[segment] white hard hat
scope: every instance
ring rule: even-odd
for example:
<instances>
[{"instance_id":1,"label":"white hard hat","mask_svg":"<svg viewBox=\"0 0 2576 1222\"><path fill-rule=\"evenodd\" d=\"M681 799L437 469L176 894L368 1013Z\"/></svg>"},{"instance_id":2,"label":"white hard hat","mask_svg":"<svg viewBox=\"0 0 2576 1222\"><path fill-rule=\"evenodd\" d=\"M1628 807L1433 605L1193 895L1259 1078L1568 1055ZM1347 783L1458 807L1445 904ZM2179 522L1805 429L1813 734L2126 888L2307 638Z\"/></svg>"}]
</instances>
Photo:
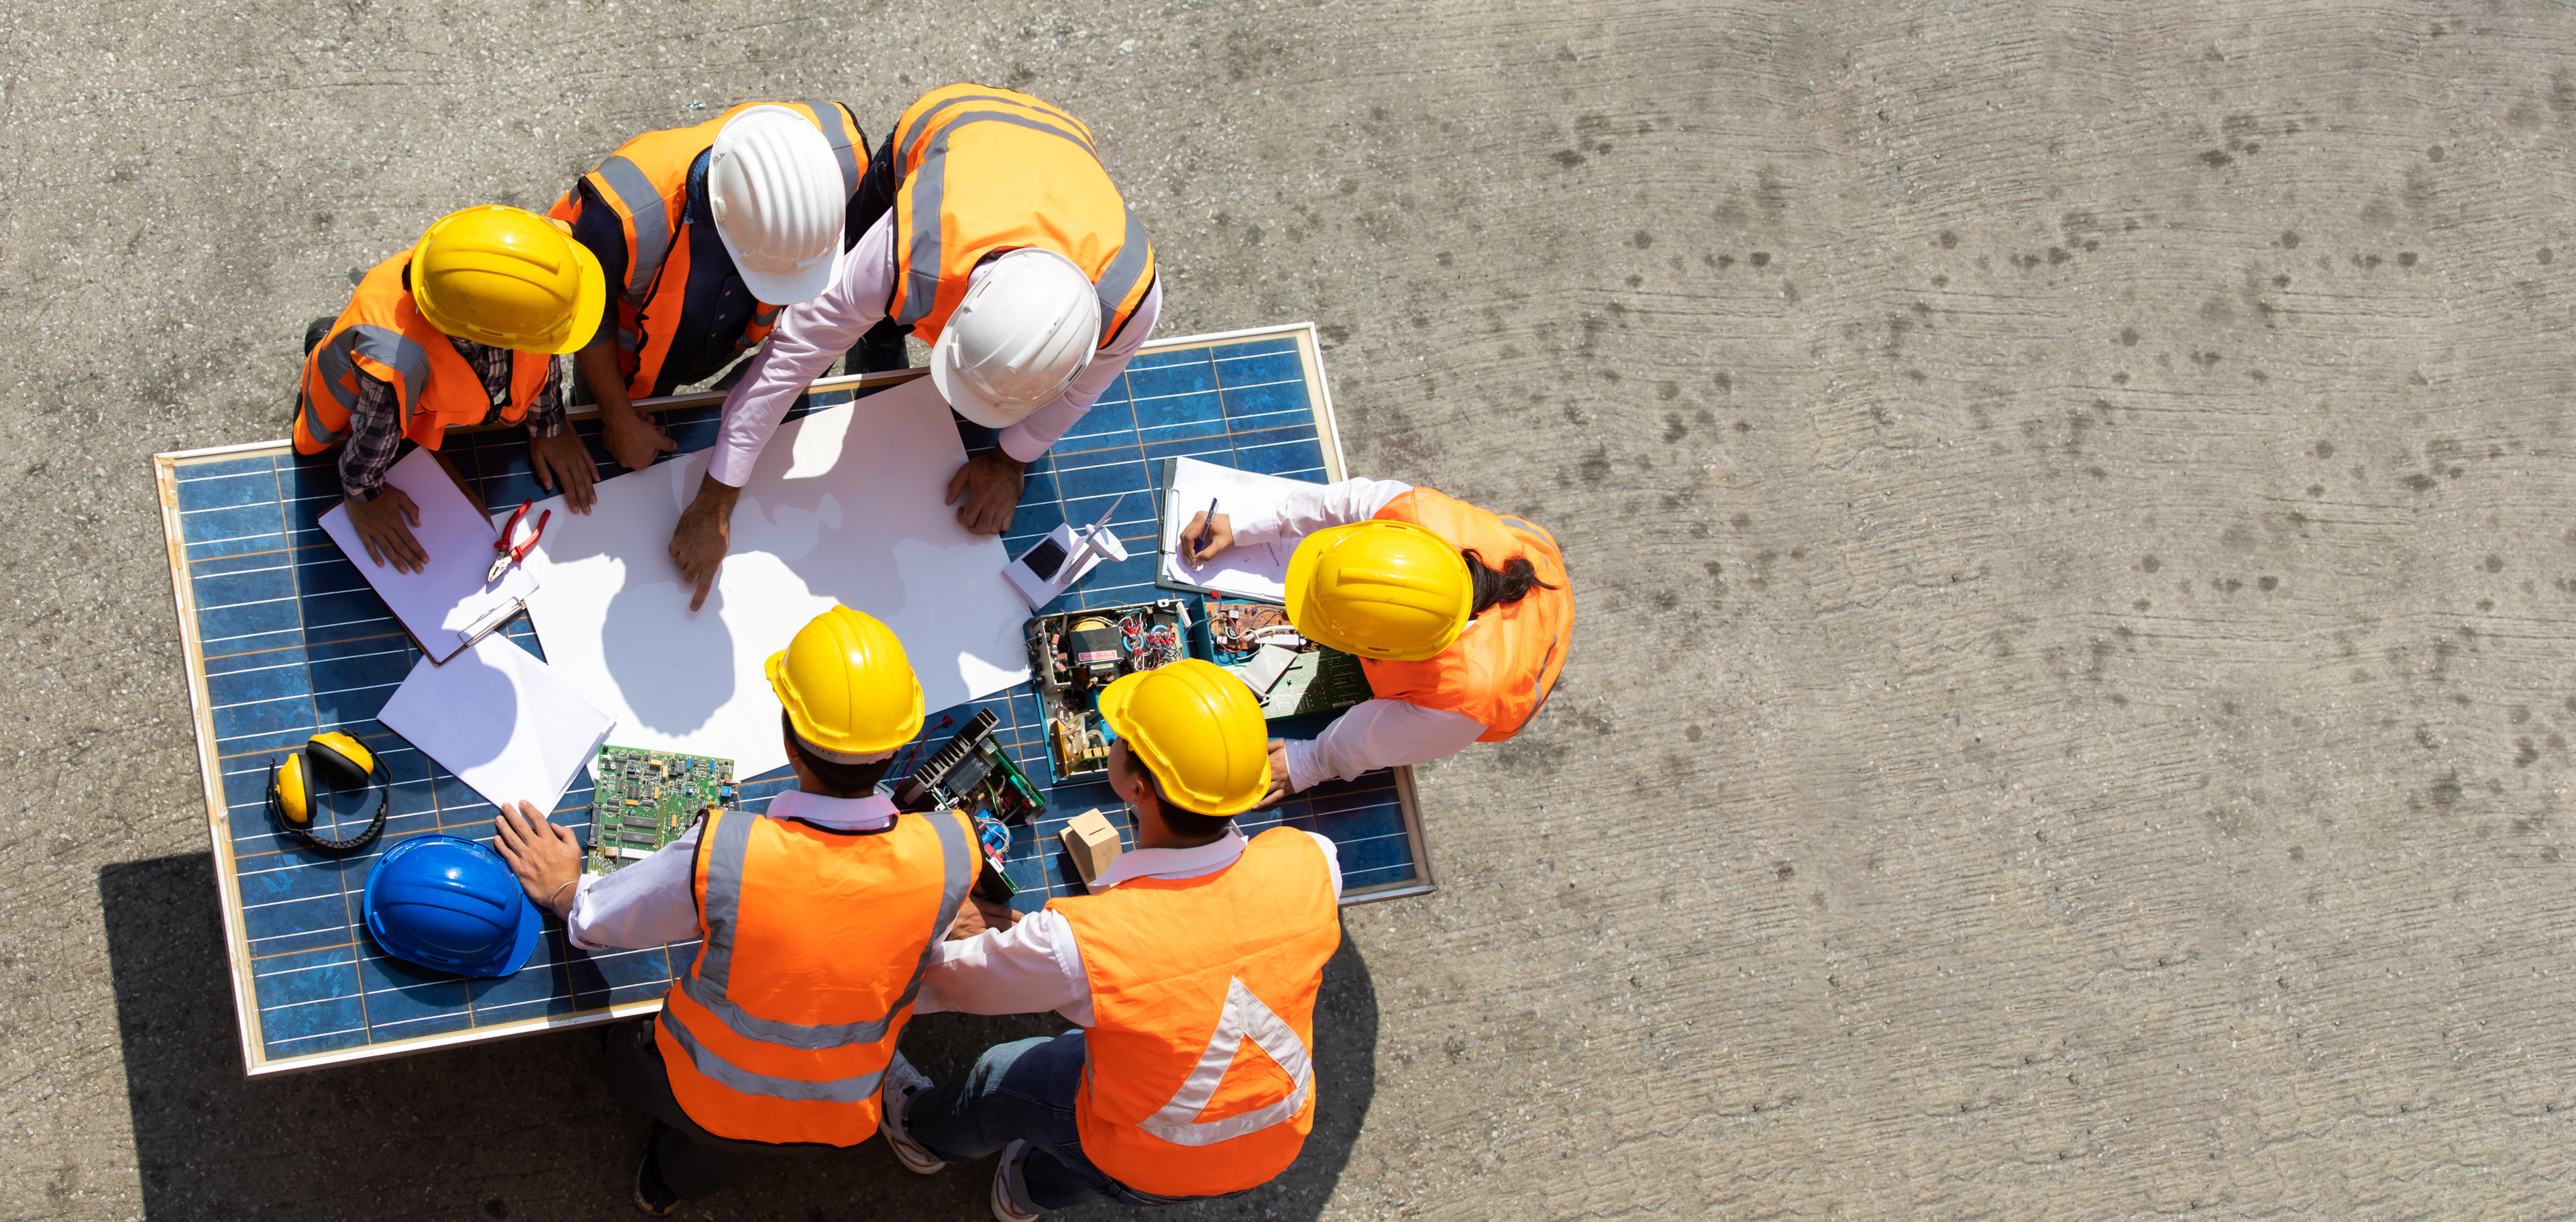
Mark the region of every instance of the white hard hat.
<instances>
[{"instance_id":1,"label":"white hard hat","mask_svg":"<svg viewBox=\"0 0 2576 1222\"><path fill-rule=\"evenodd\" d=\"M785 106L765 104L748 107L724 123L713 144L706 185L716 230L746 287L761 301L776 305L798 303L819 295L829 283L842 240L848 195L833 148L809 118Z\"/></svg>"},{"instance_id":2,"label":"white hard hat","mask_svg":"<svg viewBox=\"0 0 2576 1222\"><path fill-rule=\"evenodd\" d=\"M1058 396L1090 363L1101 331L1100 309L1094 284L1070 259L1050 249L1022 248L1005 253L981 268L931 351L931 378L952 408L964 418L992 428L1007 427Z\"/></svg>"}]
</instances>

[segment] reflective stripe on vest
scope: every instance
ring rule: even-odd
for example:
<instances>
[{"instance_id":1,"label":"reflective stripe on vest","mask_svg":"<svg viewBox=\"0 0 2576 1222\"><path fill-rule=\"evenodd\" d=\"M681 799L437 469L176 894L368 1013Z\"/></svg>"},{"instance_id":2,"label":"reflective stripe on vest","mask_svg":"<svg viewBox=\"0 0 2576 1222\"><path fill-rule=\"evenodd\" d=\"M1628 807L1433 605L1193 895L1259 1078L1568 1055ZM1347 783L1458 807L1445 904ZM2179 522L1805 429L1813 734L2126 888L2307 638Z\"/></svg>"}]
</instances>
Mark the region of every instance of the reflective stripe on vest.
<instances>
[{"instance_id":1,"label":"reflective stripe on vest","mask_svg":"<svg viewBox=\"0 0 2576 1222\"><path fill-rule=\"evenodd\" d=\"M1310 1052L1292 1028L1236 978L1230 978L1223 1014L1213 1036L1188 1078L1165 1106L1138 1127L1174 1144L1197 1147L1253 1133L1293 1119L1302 1110L1313 1086ZM1289 1096L1262 1108L1204 1123L1196 1119L1208 1108L1247 1036L1287 1073L1295 1088Z\"/></svg>"},{"instance_id":2,"label":"reflective stripe on vest","mask_svg":"<svg viewBox=\"0 0 2576 1222\"><path fill-rule=\"evenodd\" d=\"M1556 589L1536 588L1517 603L1489 608L1445 652L1424 661L1360 660L1374 696L1468 715L1488 727L1477 741L1492 742L1509 739L1545 706L1570 650L1573 604L1560 550L1548 532L1519 518L1498 515L1427 488L1416 488L1387 503L1373 517L1421 525L1460 549L1477 551L1488 566L1498 568L1514 557L1528 558L1539 580Z\"/></svg>"},{"instance_id":3,"label":"reflective stripe on vest","mask_svg":"<svg viewBox=\"0 0 2576 1222\"><path fill-rule=\"evenodd\" d=\"M1029 95L971 85L952 85L923 95L898 119L892 161L899 183L895 203L896 273L887 315L926 342L935 342L963 295L974 267L986 256L1009 249L1042 247L1067 256L1094 282L1100 310L1099 348L1109 347L1152 285L1155 258L1145 229L1107 174L1086 127L1067 113ZM1042 133L1045 139L1005 141L991 149L956 145L959 135L988 136L998 127ZM1042 216L1027 209L1042 198L1054 210Z\"/></svg>"},{"instance_id":4,"label":"reflective stripe on vest","mask_svg":"<svg viewBox=\"0 0 2576 1222\"><path fill-rule=\"evenodd\" d=\"M400 433L427 449L438 449L447 428L482 424L499 407L502 421L521 421L554 372L552 358L541 354L513 353L511 388L506 403L494 404L479 375L450 339L421 317L404 282L410 251L383 261L361 278L349 304L304 362L293 442L299 453L316 454L349 436L360 375L386 382L394 392Z\"/></svg>"},{"instance_id":5,"label":"reflective stripe on vest","mask_svg":"<svg viewBox=\"0 0 2576 1222\"><path fill-rule=\"evenodd\" d=\"M731 811L711 815L691 870L703 939L698 954L667 996L656 1033L674 1097L695 1123L716 1135L739 1140L853 1145L868 1138L879 1121L878 1090L937 940L964 899L982 861L971 833L956 812L898 816L895 827L860 836Z\"/></svg>"},{"instance_id":6,"label":"reflective stripe on vest","mask_svg":"<svg viewBox=\"0 0 2576 1222\"><path fill-rule=\"evenodd\" d=\"M1310 1044L1322 967L1340 944L1329 866L1311 836L1290 828L1274 828L1253 839L1237 862L1215 873L1186 879L1133 878L1102 894L1050 901L1076 938L1095 1018L1086 1035L1086 1069L1074 1106L1083 1151L1103 1172L1140 1191L1173 1196L1216 1196L1264 1183L1292 1163L1312 1126L1316 1100Z\"/></svg>"},{"instance_id":7,"label":"reflective stripe on vest","mask_svg":"<svg viewBox=\"0 0 2576 1222\"><path fill-rule=\"evenodd\" d=\"M688 213L687 186L691 164L709 150L725 122L752 105L775 104L798 111L816 125L832 147L847 197L855 195L863 174L865 142L851 113L837 102L811 101L796 103L740 102L707 122L690 127L646 132L624 143L585 177L593 192L620 220L628 249L625 269L605 269L620 281L620 303L615 312L621 375L628 379L631 398L653 394L672 337L681 329L680 301L688 286ZM777 307L760 302L756 323L736 342L739 349L755 347L769 332ZM548 214L569 224L576 215L577 191L567 191Z\"/></svg>"}]
</instances>

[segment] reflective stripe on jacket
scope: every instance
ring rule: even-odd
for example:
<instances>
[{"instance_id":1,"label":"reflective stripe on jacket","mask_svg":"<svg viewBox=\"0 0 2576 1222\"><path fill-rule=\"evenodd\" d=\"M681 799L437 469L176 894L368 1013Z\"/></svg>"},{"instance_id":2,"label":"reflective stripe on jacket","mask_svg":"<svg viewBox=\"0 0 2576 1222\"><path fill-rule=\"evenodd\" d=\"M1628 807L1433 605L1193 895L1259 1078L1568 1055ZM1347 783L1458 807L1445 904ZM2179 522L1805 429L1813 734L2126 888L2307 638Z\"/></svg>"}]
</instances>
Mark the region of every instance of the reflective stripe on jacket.
<instances>
[{"instance_id":1,"label":"reflective stripe on jacket","mask_svg":"<svg viewBox=\"0 0 2576 1222\"><path fill-rule=\"evenodd\" d=\"M682 298L690 282L692 244L687 228L698 220L689 216L687 185L691 165L712 146L725 121L759 101L736 104L712 120L691 127L647 132L625 143L581 179L617 217L625 237L625 265L604 267L619 298L615 313L619 367L633 399L654 395L675 335L700 329L682 327ZM831 143L848 194L855 195L869 154L852 112L838 102L810 101L781 104L808 117ZM737 349L755 348L773 327L778 307L758 302ZM578 186L558 200L548 215L570 225L581 207Z\"/></svg>"},{"instance_id":2,"label":"reflective stripe on jacket","mask_svg":"<svg viewBox=\"0 0 2576 1222\"><path fill-rule=\"evenodd\" d=\"M896 276L886 315L926 343L935 342L968 289L970 272L988 255L1019 248L1045 248L1067 256L1095 283L1101 312L1098 347L1107 348L1154 284L1154 256L1145 231L1098 160L1088 128L1064 112L1025 93L960 83L932 91L911 105L896 122L892 164L899 183L894 206Z\"/></svg>"},{"instance_id":3,"label":"reflective stripe on jacket","mask_svg":"<svg viewBox=\"0 0 2576 1222\"><path fill-rule=\"evenodd\" d=\"M1517 603L1489 608L1444 653L1420 662L1361 659L1374 696L1465 714L1488 726L1477 741L1496 742L1511 738L1545 704L1569 651L1574 608L1561 553L1549 532L1521 519L1495 514L1427 488L1415 488L1383 506L1373 517L1419 524L1462 549L1475 549L1487 566L1499 570L1511 557L1529 558L1539 580L1557 588L1535 589Z\"/></svg>"},{"instance_id":4,"label":"reflective stripe on jacket","mask_svg":"<svg viewBox=\"0 0 2576 1222\"><path fill-rule=\"evenodd\" d=\"M1235 863L1216 873L1185 879L1134 878L1101 895L1051 900L1074 934L1092 997L1094 1023L1085 1034L1087 1065L1074 1105L1083 1154L1102 1170L1134 1190L1170 1196L1216 1196L1266 1183L1292 1163L1313 1123L1312 1023L1321 970L1340 944L1331 868L1311 836L1283 826L1256 836Z\"/></svg>"},{"instance_id":5,"label":"reflective stripe on jacket","mask_svg":"<svg viewBox=\"0 0 2576 1222\"><path fill-rule=\"evenodd\" d=\"M902 815L883 833L849 833L737 811L718 811L701 831L693 878L703 942L694 962L669 992L655 1030L674 1096L691 1119L711 1133L738 1140L856 1145L877 1131L878 1086L910 1011L933 946L947 930L981 863L966 816L953 812Z\"/></svg>"},{"instance_id":6,"label":"reflective stripe on jacket","mask_svg":"<svg viewBox=\"0 0 2576 1222\"><path fill-rule=\"evenodd\" d=\"M347 438L358 391L357 375L363 374L391 384L400 415L400 432L424 448L438 450L447 427L481 425L499 406L501 421L521 422L555 370L551 356L514 352L509 403L492 403L477 372L448 338L418 312L406 280L411 253L407 250L370 269L326 337L306 357L299 393L299 408L292 439L299 453L316 454Z\"/></svg>"}]
</instances>

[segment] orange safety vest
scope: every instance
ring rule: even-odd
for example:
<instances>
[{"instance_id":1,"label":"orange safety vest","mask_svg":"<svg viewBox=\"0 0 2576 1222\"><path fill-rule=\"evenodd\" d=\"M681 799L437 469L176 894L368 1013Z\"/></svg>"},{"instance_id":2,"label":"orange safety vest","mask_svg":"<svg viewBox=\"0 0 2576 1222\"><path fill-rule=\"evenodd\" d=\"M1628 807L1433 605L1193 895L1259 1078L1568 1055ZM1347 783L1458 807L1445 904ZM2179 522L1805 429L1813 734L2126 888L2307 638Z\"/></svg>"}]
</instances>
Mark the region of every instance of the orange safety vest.
<instances>
[{"instance_id":1,"label":"orange safety vest","mask_svg":"<svg viewBox=\"0 0 2576 1222\"><path fill-rule=\"evenodd\" d=\"M1497 742L1511 738L1545 704L1569 652L1574 608L1561 553L1549 532L1521 519L1499 515L1426 488L1415 488L1383 506L1373 517L1421 525L1459 548L1476 550L1487 566L1499 569L1512 557L1528 557L1539 579L1557 589L1536 589L1517 603L1489 608L1445 651L1429 659L1413 662L1361 659L1374 696L1466 714L1489 727L1476 741Z\"/></svg>"},{"instance_id":2,"label":"orange safety vest","mask_svg":"<svg viewBox=\"0 0 2576 1222\"><path fill-rule=\"evenodd\" d=\"M692 875L703 944L687 972L668 992L655 1032L674 1096L691 1120L717 1136L756 1142L857 1145L878 1130L880 1077L892 1058L933 948L948 928L981 864L967 817L953 811L902 815L883 833L849 833L737 811L716 811L702 829Z\"/></svg>"},{"instance_id":3,"label":"orange safety vest","mask_svg":"<svg viewBox=\"0 0 2576 1222\"><path fill-rule=\"evenodd\" d=\"M1135 878L1099 895L1050 900L1073 930L1091 995L1095 1022L1084 1035L1088 1063L1074 1105L1083 1154L1104 1172L1140 1192L1211 1197L1267 1183L1292 1163L1313 1123L1312 1019L1322 968L1340 944L1332 878L1320 847L1303 831L1277 827L1253 839L1237 862L1216 873L1183 879Z\"/></svg>"},{"instance_id":4,"label":"orange safety vest","mask_svg":"<svg viewBox=\"0 0 2576 1222\"><path fill-rule=\"evenodd\" d=\"M691 246L682 221L688 210L687 181L692 162L711 147L725 122L757 102L743 102L700 125L644 133L622 145L583 178L620 220L627 250L624 268L605 269L620 292L616 334L621 374L628 379L630 398L651 396L680 324L680 297L689 282ZM868 147L850 110L834 101L779 104L804 114L831 142L848 195L857 194ZM778 307L761 301L737 348L753 349L773 330ZM580 208L577 189L567 191L547 215L570 225ZM666 308L653 309L664 285L670 287Z\"/></svg>"},{"instance_id":5,"label":"orange safety vest","mask_svg":"<svg viewBox=\"0 0 2576 1222\"><path fill-rule=\"evenodd\" d=\"M1123 199L1096 154L1088 128L1056 107L1023 93L959 83L932 91L904 110L895 127L894 171L899 183L894 206L896 276L886 315L926 343L935 342L968 289L970 273L984 257L1013 249L1043 247L1064 255L1084 271L1096 285L1101 313L1099 348L1107 348L1154 284L1154 256L1144 228Z\"/></svg>"},{"instance_id":6,"label":"orange safety vest","mask_svg":"<svg viewBox=\"0 0 2576 1222\"><path fill-rule=\"evenodd\" d=\"M380 263L365 275L333 328L306 358L292 440L299 453L317 454L347 438L361 373L391 383L398 405L401 433L426 449L438 450L447 427L482 424L498 406L502 421L520 422L555 371L550 355L514 352L509 403L493 404L475 370L450 341L418 312L407 283L410 250Z\"/></svg>"}]
</instances>

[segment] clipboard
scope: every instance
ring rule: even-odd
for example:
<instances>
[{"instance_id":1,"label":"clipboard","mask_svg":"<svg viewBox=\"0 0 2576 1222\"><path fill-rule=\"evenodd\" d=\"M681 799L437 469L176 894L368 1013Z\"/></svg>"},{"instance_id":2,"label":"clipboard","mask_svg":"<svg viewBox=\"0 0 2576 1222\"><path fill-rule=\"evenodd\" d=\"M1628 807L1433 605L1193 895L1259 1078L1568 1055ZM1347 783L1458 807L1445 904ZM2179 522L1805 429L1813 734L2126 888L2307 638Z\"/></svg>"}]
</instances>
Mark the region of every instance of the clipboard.
<instances>
[{"instance_id":1,"label":"clipboard","mask_svg":"<svg viewBox=\"0 0 2576 1222\"><path fill-rule=\"evenodd\" d=\"M537 589L537 578L522 565L512 565L496 582L485 583L499 530L432 450L416 448L386 471L386 482L412 498L421 519L413 532L430 558L422 572L411 573L371 560L349 517L345 501L322 513L319 523L433 664L443 664L523 611L527 597Z\"/></svg>"}]
</instances>

